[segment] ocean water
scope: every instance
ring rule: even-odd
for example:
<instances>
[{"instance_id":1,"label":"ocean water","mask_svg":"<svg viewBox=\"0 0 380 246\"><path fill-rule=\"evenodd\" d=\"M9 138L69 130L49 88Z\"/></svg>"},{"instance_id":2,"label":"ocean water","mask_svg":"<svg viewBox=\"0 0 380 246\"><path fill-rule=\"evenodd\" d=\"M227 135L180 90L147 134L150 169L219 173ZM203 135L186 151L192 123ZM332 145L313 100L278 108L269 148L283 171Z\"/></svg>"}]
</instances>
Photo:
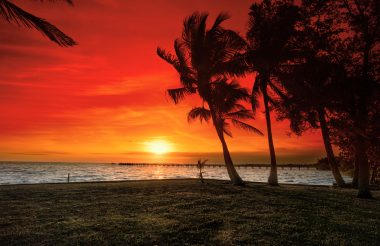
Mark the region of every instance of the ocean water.
<instances>
[{"instance_id":1,"label":"ocean water","mask_svg":"<svg viewBox=\"0 0 380 246\"><path fill-rule=\"evenodd\" d=\"M198 178L198 169L194 166L190 166L140 165L131 166L106 163L54 163L0 162L0 185L11 184L59 183L63 183L67 182L68 173L70 173L70 182L110 181L127 180L171 179L194 178ZM316 170L315 168L301 168L301 171L297 168L279 168L278 173L279 183L290 184L331 185L334 181L331 171ZM266 182L269 172L269 168L237 167L237 171L243 179L247 181ZM220 167L206 167L204 169L204 178L228 180L228 175L224 166ZM347 176L343 176L346 181L351 179Z\"/></svg>"}]
</instances>

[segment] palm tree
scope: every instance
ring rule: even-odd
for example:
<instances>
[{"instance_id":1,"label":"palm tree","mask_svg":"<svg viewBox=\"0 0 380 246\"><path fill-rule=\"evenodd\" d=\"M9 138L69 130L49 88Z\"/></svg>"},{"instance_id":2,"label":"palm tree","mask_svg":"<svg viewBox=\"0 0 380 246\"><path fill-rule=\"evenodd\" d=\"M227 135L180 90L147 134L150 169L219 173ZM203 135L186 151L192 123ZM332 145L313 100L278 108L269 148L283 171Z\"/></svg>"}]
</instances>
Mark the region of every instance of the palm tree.
<instances>
[{"instance_id":1,"label":"palm tree","mask_svg":"<svg viewBox=\"0 0 380 246\"><path fill-rule=\"evenodd\" d=\"M263 135L258 129L242 121L246 119L254 119L252 111L246 109L243 105L239 104L240 100L248 101L250 97L247 90L240 87L238 83L234 82L228 83L225 78L212 82L211 90L210 93L211 103L206 103L200 107L193 108L188 114L188 121L190 122L198 118L201 122L204 121L208 122L211 118L222 146L224 158L229 176L233 184L239 185L243 183L236 170L233 165L232 159L225 139L225 135L232 137L232 134L230 130L230 125L258 134Z\"/></svg>"},{"instance_id":2,"label":"palm tree","mask_svg":"<svg viewBox=\"0 0 380 246\"><path fill-rule=\"evenodd\" d=\"M201 120L206 120L211 118L216 129L217 133L222 145L224 157L226 164L227 170L231 179L234 184L241 184L241 179L234 180L238 175L233 165L233 162L228 149L225 139L224 134L231 137L233 136L229 128L231 124L239 128L258 134L263 135L259 130L240 120L249 119L254 119L252 111L246 109L243 105L239 104L240 100L248 101L250 98L247 90L242 88L235 82L227 83L225 79L216 81L211 90L212 106L213 110L202 107L193 108L188 115L188 121L197 118ZM214 111L214 114L211 112Z\"/></svg>"},{"instance_id":3,"label":"palm tree","mask_svg":"<svg viewBox=\"0 0 380 246\"><path fill-rule=\"evenodd\" d=\"M278 185L276 158L271 126L270 106L275 104L271 94L276 94L282 96L281 88L273 77L280 64L289 59L291 52L287 47L288 42L293 36L295 32L295 26L298 16L298 8L290 1L285 0L279 1L264 0L261 4L255 3L250 7L249 18L249 27L247 37L249 45L246 52L247 61L250 66L251 71L256 72L256 76L252 91L252 110L255 112L259 106L258 97L262 94L264 104L271 164L270 174L268 180L268 184L273 185Z\"/></svg>"},{"instance_id":4,"label":"palm tree","mask_svg":"<svg viewBox=\"0 0 380 246\"><path fill-rule=\"evenodd\" d=\"M39 31L46 36L52 41L56 43L61 46L67 47L68 46L73 46L77 44L73 39L61 31L56 27L45 20L30 13L22 9L8 0L0 0L0 16L8 22L15 24L19 26L24 26L28 28L33 28ZM61 0L66 2L71 5L74 3L70 0Z\"/></svg>"},{"instance_id":5,"label":"palm tree","mask_svg":"<svg viewBox=\"0 0 380 246\"><path fill-rule=\"evenodd\" d=\"M228 15L223 13L219 14L211 28L207 30L206 25L208 14L196 12L185 19L181 38L175 40L174 44L175 56L160 48L157 49L158 55L174 67L180 76L181 88L169 89L168 94L177 105L186 95L197 93L203 101L203 106L194 108L189 112L188 117L189 121L198 117L201 121L212 119L215 128L222 145L225 162L229 176L233 184L239 185L244 184L233 165L232 159L228 150L224 134L230 135L227 121L231 120L233 124L252 131L259 132L257 129L238 120L251 117L247 110L237 102L248 97L248 93L243 89L239 87L237 83L227 83L225 76L229 75L236 76L244 74L246 70L245 63L240 59L236 59L241 55L240 52L246 47L246 42L236 32L222 27L221 23L228 19Z\"/></svg>"}]
</instances>

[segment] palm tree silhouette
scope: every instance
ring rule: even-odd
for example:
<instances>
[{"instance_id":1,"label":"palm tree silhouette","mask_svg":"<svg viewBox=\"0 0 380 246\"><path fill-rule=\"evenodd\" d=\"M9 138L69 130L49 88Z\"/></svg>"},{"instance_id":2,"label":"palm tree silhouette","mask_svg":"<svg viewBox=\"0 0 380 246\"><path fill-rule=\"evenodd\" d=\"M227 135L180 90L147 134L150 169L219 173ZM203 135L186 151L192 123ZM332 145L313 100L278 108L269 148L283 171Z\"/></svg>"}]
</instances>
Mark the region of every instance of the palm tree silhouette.
<instances>
[{"instance_id":1,"label":"palm tree silhouette","mask_svg":"<svg viewBox=\"0 0 380 246\"><path fill-rule=\"evenodd\" d=\"M180 76L181 88L168 89L168 94L176 104L190 94L197 93L203 101L203 106L194 108L188 113L188 120L192 120L198 118L202 121L212 119L215 128L222 145L225 162L229 176L233 184L240 185L244 183L234 167L224 136L224 134L231 135L228 127L230 122L236 126L259 133L257 129L239 120L253 117L238 101L249 98L249 95L245 89L240 88L236 82L228 83L225 76L229 75L236 76L244 74L247 68L244 66L245 62L237 58L241 55L240 52L246 47L246 42L235 32L222 27L221 23L229 18L228 14L220 13L211 28L207 30L206 25L208 14L196 12L185 19L181 38L175 40L174 44L175 56L160 48L157 49L158 55L174 67Z\"/></svg>"},{"instance_id":2,"label":"palm tree silhouette","mask_svg":"<svg viewBox=\"0 0 380 246\"><path fill-rule=\"evenodd\" d=\"M67 47L68 46L73 46L77 44L72 38L68 36L53 25L45 20L32 14L27 12L19 7L8 0L0 0L0 16L4 19L9 22L20 26L24 26L28 28L33 28L39 31L46 36L52 41L56 43L61 46ZM70 0L60 0L66 2L71 5L74 3ZM40 1L43 2L43 0Z\"/></svg>"},{"instance_id":3,"label":"palm tree silhouette","mask_svg":"<svg viewBox=\"0 0 380 246\"><path fill-rule=\"evenodd\" d=\"M247 63L250 64L250 70L256 72L256 76L252 91L252 100L251 98L252 110L255 112L259 106L258 97L262 94L264 104L271 164L270 174L268 180L268 184L273 185L278 185L276 158L271 126L270 109L270 104L275 106L275 102L271 94L283 95L281 87L275 79L273 79L275 72L281 63L288 59L291 53L287 48L287 44L289 40L295 32L295 24L298 17L298 9L288 1L278 1L264 0L261 4L255 3L250 7L249 18L249 27L247 35L248 43L246 58Z\"/></svg>"},{"instance_id":4,"label":"palm tree silhouette","mask_svg":"<svg viewBox=\"0 0 380 246\"><path fill-rule=\"evenodd\" d=\"M247 90L240 87L238 83L234 82L228 83L226 79L224 78L211 83L212 84L210 93L211 103L206 103L209 105L202 105L202 107L194 107L188 114L188 121L190 122L197 119L208 122L211 118L222 146L223 153L228 173L232 182L238 185L242 184L243 182L234 168L233 163L224 135L225 134L232 137L230 129L231 124L238 128L262 135L264 135L258 129L242 121L246 119L254 119L252 111L248 110L238 102L242 100L249 101L250 97Z\"/></svg>"}]
</instances>

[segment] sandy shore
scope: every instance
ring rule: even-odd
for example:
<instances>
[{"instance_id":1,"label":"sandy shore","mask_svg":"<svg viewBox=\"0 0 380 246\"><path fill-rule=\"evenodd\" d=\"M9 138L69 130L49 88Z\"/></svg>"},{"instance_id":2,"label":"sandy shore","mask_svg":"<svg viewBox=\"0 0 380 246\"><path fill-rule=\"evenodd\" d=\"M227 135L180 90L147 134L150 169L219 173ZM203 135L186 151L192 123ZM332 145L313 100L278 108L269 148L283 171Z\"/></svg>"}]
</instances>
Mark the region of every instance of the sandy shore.
<instances>
[{"instance_id":1,"label":"sandy shore","mask_svg":"<svg viewBox=\"0 0 380 246\"><path fill-rule=\"evenodd\" d=\"M258 183L250 183L244 187L232 186L225 181L207 180L207 184L201 184L196 180L159 180L155 181L137 181L55 184L17 185L0 186L0 241L2 245L81 244L167 245L200 244L236 245L247 244L330 244L376 245L380 240L380 191L374 191L375 200L361 200L355 198L356 191L351 189L340 189L329 187L290 185L284 185L273 187Z\"/></svg>"}]
</instances>

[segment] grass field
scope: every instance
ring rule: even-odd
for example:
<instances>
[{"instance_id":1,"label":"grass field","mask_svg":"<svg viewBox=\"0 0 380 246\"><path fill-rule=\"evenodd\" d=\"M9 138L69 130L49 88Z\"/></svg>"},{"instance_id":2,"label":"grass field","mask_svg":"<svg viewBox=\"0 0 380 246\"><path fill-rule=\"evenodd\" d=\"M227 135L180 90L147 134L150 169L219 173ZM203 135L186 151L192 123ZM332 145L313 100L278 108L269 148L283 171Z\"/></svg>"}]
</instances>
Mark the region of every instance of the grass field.
<instances>
[{"instance_id":1,"label":"grass field","mask_svg":"<svg viewBox=\"0 0 380 246\"><path fill-rule=\"evenodd\" d=\"M244 187L233 186L223 181L207 180L207 184L201 184L196 180L166 180L164 181L142 181L58 184L24 185L0 186L0 245L60 245L70 244L93 245L115 244L130 245L197 245L201 244L224 245L295 245L380 245L380 191L372 192L377 199L363 200L355 198L356 190L322 187L283 185L279 187L272 187L264 184L250 183Z\"/></svg>"}]
</instances>

